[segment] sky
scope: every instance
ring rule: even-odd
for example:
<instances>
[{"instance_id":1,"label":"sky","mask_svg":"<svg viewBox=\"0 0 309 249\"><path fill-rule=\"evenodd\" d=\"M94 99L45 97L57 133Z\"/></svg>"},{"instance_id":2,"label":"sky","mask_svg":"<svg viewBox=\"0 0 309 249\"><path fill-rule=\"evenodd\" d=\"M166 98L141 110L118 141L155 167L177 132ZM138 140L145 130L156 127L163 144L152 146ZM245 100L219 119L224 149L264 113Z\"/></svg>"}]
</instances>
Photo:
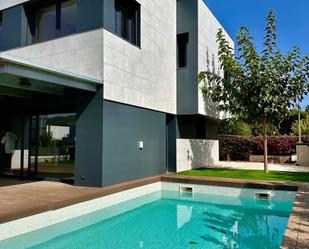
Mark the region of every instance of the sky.
<instances>
[{"instance_id":1,"label":"sky","mask_svg":"<svg viewBox=\"0 0 309 249\"><path fill-rule=\"evenodd\" d=\"M277 22L277 46L284 52L290 51L294 45L298 46L301 50L303 54L309 54L309 0L204 0L209 8L215 15L234 41L236 41L236 36L241 26L246 26L250 29L250 34L254 37L255 45L260 52L262 49L266 17L270 9L275 11ZM304 109L309 103L309 96L306 96L301 105Z\"/></svg>"}]
</instances>

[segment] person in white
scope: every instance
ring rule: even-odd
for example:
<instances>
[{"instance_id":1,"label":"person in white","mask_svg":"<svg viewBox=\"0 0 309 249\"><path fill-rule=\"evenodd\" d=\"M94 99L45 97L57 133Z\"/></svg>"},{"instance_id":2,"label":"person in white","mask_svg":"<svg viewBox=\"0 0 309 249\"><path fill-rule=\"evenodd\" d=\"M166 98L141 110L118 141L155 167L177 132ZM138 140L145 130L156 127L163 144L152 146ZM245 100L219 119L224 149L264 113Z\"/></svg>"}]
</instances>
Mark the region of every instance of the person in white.
<instances>
[{"instance_id":1,"label":"person in white","mask_svg":"<svg viewBox=\"0 0 309 249\"><path fill-rule=\"evenodd\" d=\"M6 132L3 138L2 137L1 143L4 144L5 153L6 163L6 168L8 168L9 172L7 173L12 174L11 169L11 164L12 156L14 152L17 140L18 140L17 136L12 132Z\"/></svg>"}]
</instances>

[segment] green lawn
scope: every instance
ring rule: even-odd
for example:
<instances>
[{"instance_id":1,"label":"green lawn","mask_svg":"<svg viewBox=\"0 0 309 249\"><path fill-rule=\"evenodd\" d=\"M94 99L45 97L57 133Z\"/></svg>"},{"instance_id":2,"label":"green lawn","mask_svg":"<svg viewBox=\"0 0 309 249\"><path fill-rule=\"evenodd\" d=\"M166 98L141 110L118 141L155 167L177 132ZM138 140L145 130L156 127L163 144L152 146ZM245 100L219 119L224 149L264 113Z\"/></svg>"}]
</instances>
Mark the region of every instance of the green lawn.
<instances>
[{"instance_id":1,"label":"green lawn","mask_svg":"<svg viewBox=\"0 0 309 249\"><path fill-rule=\"evenodd\" d=\"M223 169L196 169L194 170L190 170L177 173L180 175L199 176L217 177L228 178L244 179L263 180L274 181L295 182L309 182L309 173L299 173L289 172L275 171L271 171L267 174L260 170L243 170Z\"/></svg>"}]
</instances>

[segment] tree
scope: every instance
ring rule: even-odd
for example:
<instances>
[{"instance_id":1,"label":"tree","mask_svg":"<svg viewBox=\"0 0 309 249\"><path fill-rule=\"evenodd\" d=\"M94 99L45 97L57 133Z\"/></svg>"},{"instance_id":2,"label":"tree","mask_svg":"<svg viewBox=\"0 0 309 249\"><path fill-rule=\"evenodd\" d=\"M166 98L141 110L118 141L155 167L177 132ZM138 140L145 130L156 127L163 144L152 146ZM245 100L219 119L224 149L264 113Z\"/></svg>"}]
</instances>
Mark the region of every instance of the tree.
<instances>
[{"instance_id":1,"label":"tree","mask_svg":"<svg viewBox=\"0 0 309 249\"><path fill-rule=\"evenodd\" d=\"M222 120L219 124L218 129L219 134L222 135L235 135L250 136L251 134L251 126L246 123L242 121L231 118L231 119Z\"/></svg>"},{"instance_id":2,"label":"tree","mask_svg":"<svg viewBox=\"0 0 309 249\"><path fill-rule=\"evenodd\" d=\"M277 30L274 12L270 11L268 15L264 41L264 50L259 54L253 43L253 37L250 36L248 28L244 26L239 31L237 37L238 52L236 57L233 53L233 49L226 39L222 29L219 29L217 36L217 42L219 46L218 55L221 69L225 74L221 76L210 71L203 71L199 73L199 80L204 97L208 98L217 103L218 107L221 111L227 111L234 117L253 124L261 124L263 128L264 146L264 171L268 173L267 152L267 134L268 126L273 123L289 111L289 108L297 106L297 101L303 99L304 95L308 93L309 63L309 56L302 57L299 47L295 47L285 55L277 48L276 37Z\"/></svg>"},{"instance_id":3,"label":"tree","mask_svg":"<svg viewBox=\"0 0 309 249\"><path fill-rule=\"evenodd\" d=\"M303 135L309 135L309 113L307 114L306 114L305 118L301 119L300 126L302 136ZM298 120L296 120L293 124L291 130L292 130L292 134L294 135L298 135L299 131Z\"/></svg>"},{"instance_id":4,"label":"tree","mask_svg":"<svg viewBox=\"0 0 309 249\"><path fill-rule=\"evenodd\" d=\"M305 112L309 113L309 105L307 105L305 109Z\"/></svg>"},{"instance_id":5,"label":"tree","mask_svg":"<svg viewBox=\"0 0 309 249\"><path fill-rule=\"evenodd\" d=\"M292 132L292 126L294 122L298 120L298 116L300 113L301 119L305 118L306 113L302 111L300 112L299 113L299 109L291 109L284 117L280 117L280 120L277 121L277 125L279 133L282 135L290 135Z\"/></svg>"}]
</instances>

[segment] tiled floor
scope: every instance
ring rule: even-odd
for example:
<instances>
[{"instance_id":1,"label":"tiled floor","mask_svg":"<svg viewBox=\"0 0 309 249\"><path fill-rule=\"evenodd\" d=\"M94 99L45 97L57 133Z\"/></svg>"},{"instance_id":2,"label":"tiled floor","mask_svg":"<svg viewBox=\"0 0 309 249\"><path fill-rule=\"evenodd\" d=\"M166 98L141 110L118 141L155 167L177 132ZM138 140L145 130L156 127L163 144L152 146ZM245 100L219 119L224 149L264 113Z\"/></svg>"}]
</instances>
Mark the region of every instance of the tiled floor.
<instances>
[{"instance_id":1,"label":"tiled floor","mask_svg":"<svg viewBox=\"0 0 309 249\"><path fill-rule=\"evenodd\" d=\"M204 184L223 186L258 188L277 189L290 189L299 187L296 200L294 204L293 211L290 217L281 249L309 249L309 184L287 184L275 182L256 181L233 179L220 178L198 177L181 176L175 175L163 175L137 180L103 188L99 188L81 187L60 183L42 181L22 184L16 180L12 181L0 179L0 186L7 185L9 186L0 187L0 223L2 223L35 214L56 209L77 203L89 200L135 187L160 181L181 182L185 183Z\"/></svg>"},{"instance_id":2,"label":"tiled floor","mask_svg":"<svg viewBox=\"0 0 309 249\"><path fill-rule=\"evenodd\" d=\"M299 188L291 216L290 216L284 239L281 248L284 249L309 249L309 184L302 184Z\"/></svg>"}]
</instances>

